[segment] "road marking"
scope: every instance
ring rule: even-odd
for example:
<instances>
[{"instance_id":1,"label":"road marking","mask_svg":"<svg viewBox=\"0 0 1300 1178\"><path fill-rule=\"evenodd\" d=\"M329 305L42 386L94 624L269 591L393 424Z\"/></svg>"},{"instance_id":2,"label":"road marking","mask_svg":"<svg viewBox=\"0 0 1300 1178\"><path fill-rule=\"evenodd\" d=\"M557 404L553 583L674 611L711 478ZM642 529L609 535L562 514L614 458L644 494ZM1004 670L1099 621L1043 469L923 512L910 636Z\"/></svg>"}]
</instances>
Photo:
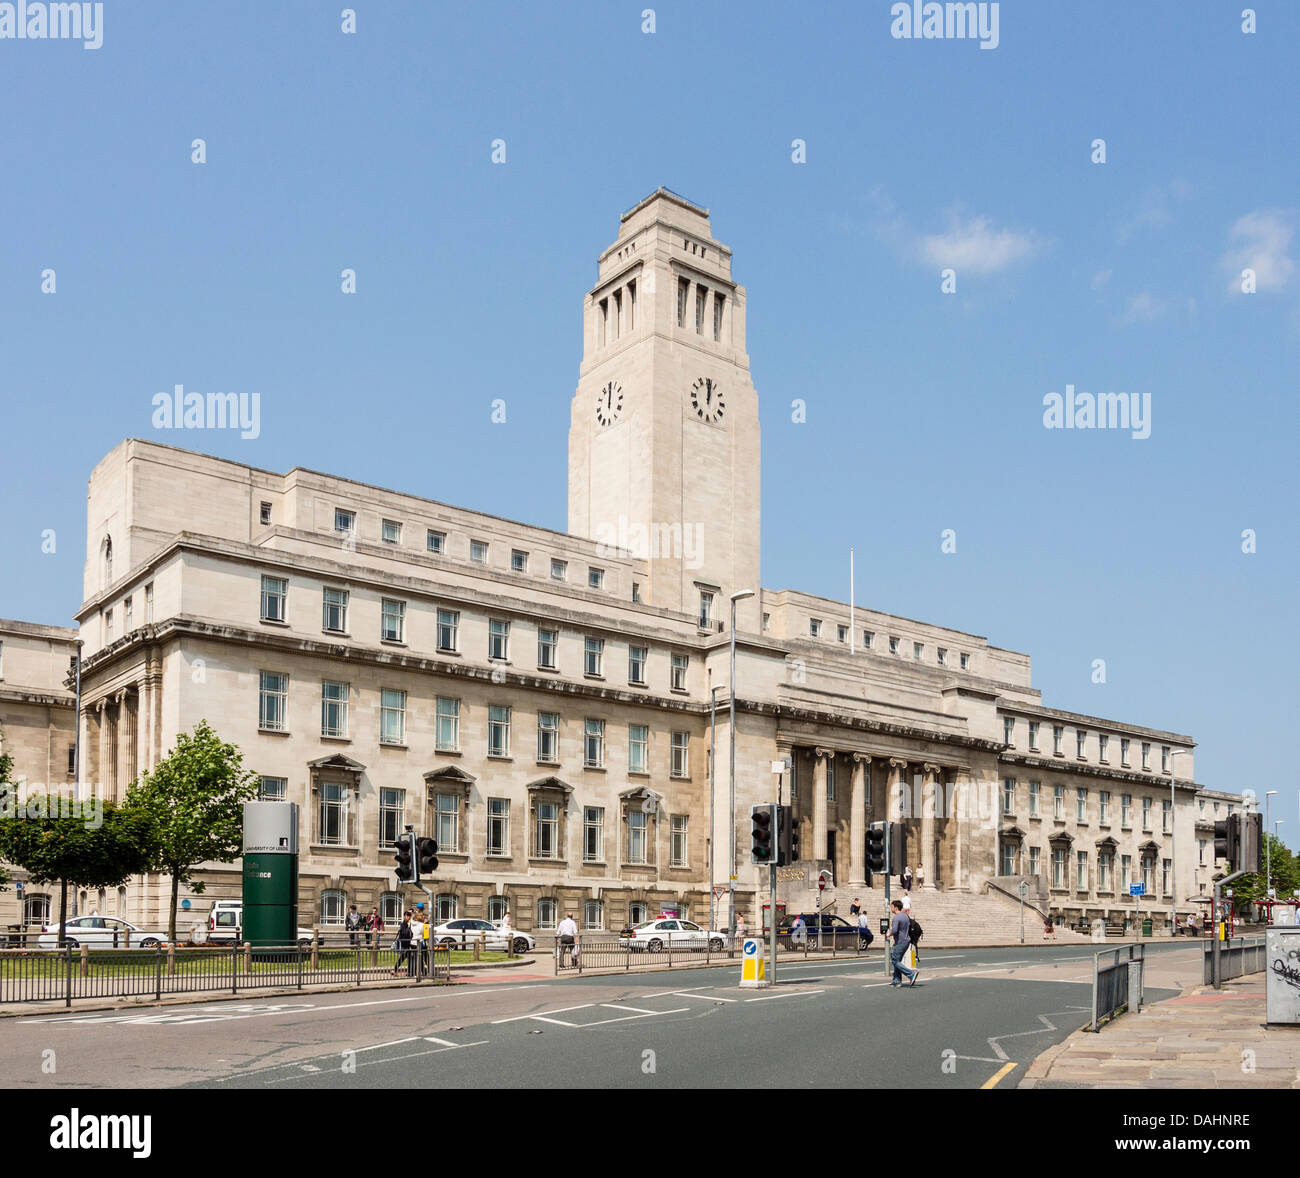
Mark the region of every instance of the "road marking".
<instances>
[{"instance_id":1,"label":"road marking","mask_svg":"<svg viewBox=\"0 0 1300 1178\"><path fill-rule=\"evenodd\" d=\"M541 1018L548 1015L561 1013L588 1008L595 1005L594 1003L586 1003L539 1013L522 1015L498 1020L493 1020L492 1025L498 1025L515 1021L521 1021L533 1018Z\"/></svg>"},{"instance_id":2,"label":"road marking","mask_svg":"<svg viewBox=\"0 0 1300 1178\"><path fill-rule=\"evenodd\" d=\"M676 996L688 998L696 998L708 1001L712 1001L728 1003L733 1003L741 1000L734 998L727 998L716 994L704 992L677 991L665 996Z\"/></svg>"},{"instance_id":3,"label":"road marking","mask_svg":"<svg viewBox=\"0 0 1300 1178\"><path fill-rule=\"evenodd\" d=\"M389 1059L378 1059L371 1061L359 1061L355 1067L378 1066L421 1057L431 1054L443 1053L461 1048L466 1048L486 1044L490 1041L478 1041L472 1043L436 1048L425 1051L415 1052ZM297 1075L290 1075L285 1077L266 1081L267 1085L287 1083L302 1079ZM238 1079L251 1073L244 1073L236 1076L226 1077L220 1079ZM266 1070L275 1070L275 1067L285 1067L294 1065L277 1065Z\"/></svg>"},{"instance_id":4,"label":"road marking","mask_svg":"<svg viewBox=\"0 0 1300 1178\"><path fill-rule=\"evenodd\" d=\"M1006 1075L1011 1071L1018 1066L1015 1062L1008 1062L986 1082L981 1085L981 1089L992 1089Z\"/></svg>"},{"instance_id":5,"label":"road marking","mask_svg":"<svg viewBox=\"0 0 1300 1178\"><path fill-rule=\"evenodd\" d=\"M615 1004L607 1003L600 1003L601 1006L609 1009L626 1010L644 1014L657 1014L662 1012L633 1007L619 1003Z\"/></svg>"},{"instance_id":6,"label":"road marking","mask_svg":"<svg viewBox=\"0 0 1300 1178\"><path fill-rule=\"evenodd\" d=\"M817 994L824 993L825 989L816 989L818 990L801 991L770 995L748 999L743 1001L748 1002L763 1001L789 997L811 996Z\"/></svg>"},{"instance_id":7,"label":"road marking","mask_svg":"<svg viewBox=\"0 0 1300 1178\"><path fill-rule=\"evenodd\" d=\"M356 1052L374 1050L386 1047L394 1046L419 1040L420 1036L413 1036L389 1042L353 1049Z\"/></svg>"},{"instance_id":8,"label":"road marking","mask_svg":"<svg viewBox=\"0 0 1300 1178\"><path fill-rule=\"evenodd\" d=\"M463 1045L433 1036L425 1036L424 1041L435 1043L445 1047L459 1047ZM412 1039L397 1041L398 1042L406 1042L413 1041ZM418 1040L418 1036L412 1038ZM391 1046L396 1044L387 1044Z\"/></svg>"}]
</instances>

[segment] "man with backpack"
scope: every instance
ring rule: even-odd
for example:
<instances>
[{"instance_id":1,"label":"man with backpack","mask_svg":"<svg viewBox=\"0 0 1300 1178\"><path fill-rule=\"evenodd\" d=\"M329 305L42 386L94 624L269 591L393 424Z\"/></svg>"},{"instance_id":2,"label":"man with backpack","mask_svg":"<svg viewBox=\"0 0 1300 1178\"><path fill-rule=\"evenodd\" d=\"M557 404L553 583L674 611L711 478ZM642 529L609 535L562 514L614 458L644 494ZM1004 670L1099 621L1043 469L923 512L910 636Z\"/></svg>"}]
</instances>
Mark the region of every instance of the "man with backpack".
<instances>
[{"instance_id":1,"label":"man with backpack","mask_svg":"<svg viewBox=\"0 0 1300 1178\"><path fill-rule=\"evenodd\" d=\"M909 985L914 986L920 969L912 969L903 963L910 944L909 928L911 923L910 918L904 913L901 901L895 899L891 905L892 911L889 938L892 943L890 949L890 961L893 973L890 986L897 987L902 986L904 977L909 978Z\"/></svg>"}]
</instances>

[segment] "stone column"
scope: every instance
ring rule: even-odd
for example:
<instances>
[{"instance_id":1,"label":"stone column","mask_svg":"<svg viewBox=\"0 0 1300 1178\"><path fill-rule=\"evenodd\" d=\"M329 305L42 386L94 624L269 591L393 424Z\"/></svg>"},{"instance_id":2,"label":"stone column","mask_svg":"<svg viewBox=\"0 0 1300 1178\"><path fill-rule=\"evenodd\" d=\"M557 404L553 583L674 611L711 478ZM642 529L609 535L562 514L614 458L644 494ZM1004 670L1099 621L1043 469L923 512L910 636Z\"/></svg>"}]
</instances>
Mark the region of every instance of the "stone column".
<instances>
[{"instance_id":1,"label":"stone column","mask_svg":"<svg viewBox=\"0 0 1300 1178\"><path fill-rule=\"evenodd\" d=\"M953 805L950 819L953 842L954 866L953 880L950 885L950 890L966 890L963 874L963 812L970 803L968 783L965 779L969 776L966 770L958 770L958 781L954 783L953 796Z\"/></svg>"},{"instance_id":2,"label":"stone column","mask_svg":"<svg viewBox=\"0 0 1300 1178\"><path fill-rule=\"evenodd\" d=\"M121 758L122 770L118 776L123 795L134 779L138 770L138 694L136 698L137 707L132 708L129 694L124 690L121 699L119 713L122 723Z\"/></svg>"},{"instance_id":3,"label":"stone column","mask_svg":"<svg viewBox=\"0 0 1300 1178\"><path fill-rule=\"evenodd\" d=\"M936 811L939 799L938 788L940 765L926 762L923 766L923 784L922 788L919 863L924 868L923 889L934 889L938 866L935 855Z\"/></svg>"},{"instance_id":4,"label":"stone column","mask_svg":"<svg viewBox=\"0 0 1300 1178\"><path fill-rule=\"evenodd\" d=\"M93 706L97 724L96 760L92 774L90 765L86 766L86 776L93 789L97 790L100 797L107 797L108 773L106 766L108 762L108 728L105 699L99 699Z\"/></svg>"},{"instance_id":5,"label":"stone column","mask_svg":"<svg viewBox=\"0 0 1300 1178\"><path fill-rule=\"evenodd\" d=\"M825 860L827 856L827 823L828 819L827 800L827 758L834 756L833 750L819 747L814 750L815 755L812 805L813 825L813 858L817 860Z\"/></svg>"},{"instance_id":6,"label":"stone column","mask_svg":"<svg viewBox=\"0 0 1300 1178\"><path fill-rule=\"evenodd\" d=\"M901 793L905 780L905 775L908 762L900 758L890 758L886 802L886 816L888 821L896 823L901 821L902 810L901 801ZM897 873L901 873L902 865L892 865Z\"/></svg>"},{"instance_id":7,"label":"stone column","mask_svg":"<svg viewBox=\"0 0 1300 1178\"><path fill-rule=\"evenodd\" d=\"M854 752L853 757L850 810L850 824L849 887L864 887L866 882L865 873L865 836L867 800L866 777L870 770L871 756Z\"/></svg>"},{"instance_id":8,"label":"stone column","mask_svg":"<svg viewBox=\"0 0 1300 1178\"><path fill-rule=\"evenodd\" d=\"M153 688L152 679L146 663L145 673L137 686L137 774L152 768L151 752L152 746L152 696Z\"/></svg>"}]
</instances>

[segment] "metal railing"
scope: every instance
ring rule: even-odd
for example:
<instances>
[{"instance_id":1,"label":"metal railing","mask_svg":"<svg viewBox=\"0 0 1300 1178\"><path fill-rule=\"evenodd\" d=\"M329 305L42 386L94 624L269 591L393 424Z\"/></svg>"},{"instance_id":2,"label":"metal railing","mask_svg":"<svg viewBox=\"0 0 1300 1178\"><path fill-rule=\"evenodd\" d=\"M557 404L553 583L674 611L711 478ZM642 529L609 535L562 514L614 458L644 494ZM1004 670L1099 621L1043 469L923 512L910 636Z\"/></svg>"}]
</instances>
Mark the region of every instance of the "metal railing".
<instances>
[{"instance_id":1,"label":"metal railing","mask_svg":"<svg viewBox=\"0 0 1300 1178\"><path fill-rule=\"evenodd\" d=\"M1123 1010L1140 1011L1143 998L1144 963L1145 945L1137 943L1094 954L1092 997L1092 1018L1088 1030L1098 1031L1102 1023L1111 1020ZM1103 958L1111 959L1103 964Z\"/></svg>"},{"instance_id":2,"label":"metal railing","mask_svg":"<svg viewBox=\"0 0 1300 1178\"><path fill-rule=\"evenodd\" d=\"M658 969L741 960L742 942L723 933L698 944L683 943L666 936L648 938L634 945L631 939L608 933L582 933L574 946L563 946L557 936L553 945L556 974L576 971L621 969L629 972L637 968ZM835 937L825 934L820 951L815 933L806 939L792 941L787 932L778 932L778 950L782 956L862 957L867 951L867 944L856 935ZM765 933L761 938L765 949L770 941Z\"/></svg>"},{"instance_id":3,"label":"metal railing","mask_svg":"<svg viewBox=\"0 0 1300 1178\"><path fill-rule=\"evenodd\" d=\"M311 945L257 946L245 944L214 947L158 947L149 949L73 948L41 950L0 950L0 1004L61 1001L69 1008L76 999L151 997L158 1001L165 995L224 991L232 994L262 988L296 988L329 983L358 985L401 977L444 982L450 980L450 948L439 946L403 954L391 948Z\"/></svg>"},{"instance_id":4,"label":"metal railing","mask_svg":"<svg viewBox=\"0 0 1300 1178\"><path fill-rule=\"evenodd\" d=\"M1226 940L1219 943L1220 982L1266 970L1266 943L1263 937L1241 937ZM1203 969L1203 984L1214 984L1213 967L1213 956L1214 942L1213 938L1204 946Z\"/></svg>"}]
</instances>

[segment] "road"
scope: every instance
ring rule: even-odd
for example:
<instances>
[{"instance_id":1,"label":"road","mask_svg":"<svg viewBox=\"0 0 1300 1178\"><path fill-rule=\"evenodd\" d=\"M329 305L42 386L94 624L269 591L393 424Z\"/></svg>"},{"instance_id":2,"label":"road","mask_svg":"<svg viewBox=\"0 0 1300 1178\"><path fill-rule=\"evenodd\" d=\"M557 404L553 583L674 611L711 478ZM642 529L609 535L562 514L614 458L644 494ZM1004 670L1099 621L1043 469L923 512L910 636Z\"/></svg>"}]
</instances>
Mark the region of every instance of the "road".
<instances>
[{"instance_id":1,"label":"road","mask_svg":"<svg viewBox=\"0 0 1300 1178\"><path fill-rule=\"evenodd\" d=\"M1090 945L1010 949L934 949L923 953L921 977L916 987L890 988L879 952L862 959L781 962L779 984L762 990L739 989L739 966L564 979L515 973L459 986L227 1000L140 1010L39 1015L5 1021L0 1041L0 1068L12 1088L332 1088L757 1087L974 1088L1013 1083L1030 1060L1087 1021L1091 974ZM1148 1000L1166 997L1200 978L1200 947L1148 946Z\"/></svg>"}]
</instances>

